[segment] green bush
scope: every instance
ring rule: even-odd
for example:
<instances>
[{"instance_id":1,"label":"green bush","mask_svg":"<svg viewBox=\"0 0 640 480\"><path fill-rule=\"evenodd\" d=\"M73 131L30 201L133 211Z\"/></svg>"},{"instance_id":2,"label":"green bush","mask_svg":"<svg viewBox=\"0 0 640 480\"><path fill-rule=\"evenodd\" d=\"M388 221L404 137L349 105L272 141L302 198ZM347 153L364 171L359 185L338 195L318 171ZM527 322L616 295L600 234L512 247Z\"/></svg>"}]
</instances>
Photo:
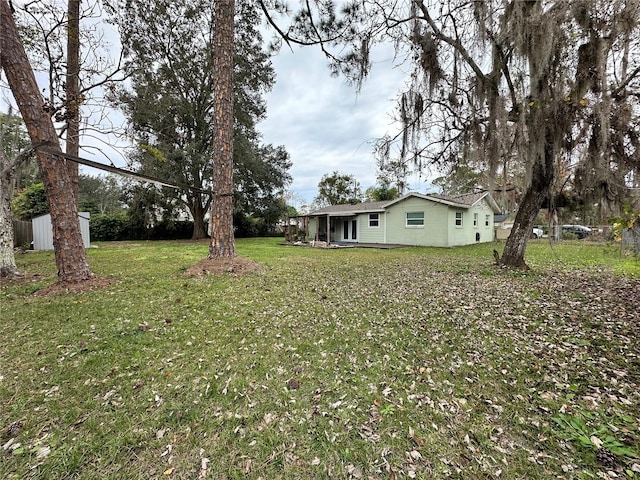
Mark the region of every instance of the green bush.
<instances>
[{"instance_id":1,"label":"green bush","mask_svg":"<svg viewBox=\"0 0 640 480\"><path fill-rule=\"evenodd\" d=\"M149 230L150 239L157 240L166 240L189 239L193 236L194 221L161 221Z\"/></svg>"},{"instance_id":2,"label":"green bush","mask_svg":"<svg viewBox=\"0 0 640 480\"><path fill-rule=\"evenodd\" d=\"M138 224L134 224L128 216L124 212L119 214L105 215L96 215L91 217L90 224L91 240L96 241L148 240L166 240L187 239L191 238L193 231L193 221L162 221L152 227L146 228Z\"/></svg>"},{"instance_id":3,"label":"green bush","mask_svg":"<svg viewBox=\"0 0 640 480\"><path fill-rule=\"evenodd\" d=\"M269 237L284 237L284 232L275 231L273 226L270 226L263 217L256 217L247 215L237 212L233 214L234 234L236 238Z\"/></svg>"},{"instance_id":4,"label":"green bush","mask_svg":"<svg viewBox=\"0 0 640 480\"><path fill-rule=\"evenodd\" d=\"M260 234L262 229L259 220L245 214L236 212L233 216L234 234L236 238L245 238L262 236Z\"/></svg>"},{"instance_id":5,"label":"green bush","mask_svg":"<svg viewBox=\"0 0 640 480\"><path fill-rule=\"evenodd\" d=\"M36 217L49 213L49 208L45 188L42 182L31 185L19 191L15 196L12 202L12 211L16 218L20 220L30 220Z\"/></svg>"},{"instance_id":6,"label":"green bush","mask_svg":"<svg viewBox=\"0 0 640 480\"><path fill-rule=\"evenodd\" d=\"M126 214L120 213L121 214L105 215L95 215L90 217L90 236L93 241L111 241L128 240L130 236L130 227Z\"/></svg>"}]
</instances>

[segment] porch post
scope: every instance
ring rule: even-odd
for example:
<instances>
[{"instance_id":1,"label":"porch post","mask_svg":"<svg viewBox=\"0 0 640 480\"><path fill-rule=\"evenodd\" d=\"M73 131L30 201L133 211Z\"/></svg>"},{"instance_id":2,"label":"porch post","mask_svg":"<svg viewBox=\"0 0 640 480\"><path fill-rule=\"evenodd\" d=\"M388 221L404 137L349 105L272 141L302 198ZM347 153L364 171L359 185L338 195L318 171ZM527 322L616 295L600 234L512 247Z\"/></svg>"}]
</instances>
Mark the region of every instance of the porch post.
<instances>
[{"instance_id":1,"label":"porch post","mask_svg":"<svg viewBox=\"0 0 640 480\"><path fill-rule=\"evenodd\" d=\"M326 229L327 239L327 245L331 244L330 243L330 216L331 215L327 214L327 225Z\"/></svg>"},{"instance_id":2,"label":"porch post","mask_svg":"<svg viewBox=\"0 0 640 480\"><path fill-rule=\"evenodd\" d=\"M314 241L319 241L319 216L316 216L315 219L315 226Z\"/></svg>"}]
</instances>

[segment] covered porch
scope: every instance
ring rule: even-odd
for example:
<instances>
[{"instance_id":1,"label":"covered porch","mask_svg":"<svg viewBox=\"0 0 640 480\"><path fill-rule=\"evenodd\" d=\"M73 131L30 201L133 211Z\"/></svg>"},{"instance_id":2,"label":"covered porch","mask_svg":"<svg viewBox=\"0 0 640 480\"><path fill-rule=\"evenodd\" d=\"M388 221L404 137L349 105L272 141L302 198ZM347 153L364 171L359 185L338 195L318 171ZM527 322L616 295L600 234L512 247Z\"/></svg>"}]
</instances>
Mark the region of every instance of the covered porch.
<instances>
[{"instance_id":1,"label":"covered porch","mask_svg":"<svg viewBox=\"0 0 640 480\"><path fill-rule=\"evenodd\" d=\"M290 217L285 232L285 240L290 243L301 242L323 242L327 244L352 244L358 242L359 234L358 218L356 214L329 214L307 215Z\"/></svg>"}]
</instances>

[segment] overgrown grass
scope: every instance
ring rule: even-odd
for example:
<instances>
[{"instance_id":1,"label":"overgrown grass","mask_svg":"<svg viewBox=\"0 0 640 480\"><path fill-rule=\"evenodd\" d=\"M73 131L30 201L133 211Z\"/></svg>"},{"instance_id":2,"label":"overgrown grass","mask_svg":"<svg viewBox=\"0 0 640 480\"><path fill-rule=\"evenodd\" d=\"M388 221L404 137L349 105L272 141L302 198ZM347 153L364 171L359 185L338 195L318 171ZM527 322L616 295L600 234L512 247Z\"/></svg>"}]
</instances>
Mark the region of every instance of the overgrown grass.
<instances>
[{"instance_id":1,"label":"overgrown grass","mask_svg":"<svg viewBox=\"0 0 640 480\"><path fill-rule=\"evenodd\" d=\"M639 260L621 255L615 246L569 241L551 248L545 240L530 243L527 260L534 269L526 274L492 266L493 243L454 249L407 248L386 251L357 249L323 250L279 246L276 239L238 240L238 253L265 265L262 272L238 278L228 274L195 279L182 276L185 269L207 255L206 243L164 242L105 244L88 252L93 272L118 279L118 283L102 291L40 297L31 294L56 279L52 253L30 253L17 258L23 273L42 275L34 281L3 283L0 299L3 335L0 358L0 478L150 479L155 478L275 479L346 478L597 478L610 469L629 479L640 466L640 353L638 320ZM616 466L606 468L595 459L596 444L583 441L585 436L596 436L618 454Z\"/></svg>"}]
</instances>

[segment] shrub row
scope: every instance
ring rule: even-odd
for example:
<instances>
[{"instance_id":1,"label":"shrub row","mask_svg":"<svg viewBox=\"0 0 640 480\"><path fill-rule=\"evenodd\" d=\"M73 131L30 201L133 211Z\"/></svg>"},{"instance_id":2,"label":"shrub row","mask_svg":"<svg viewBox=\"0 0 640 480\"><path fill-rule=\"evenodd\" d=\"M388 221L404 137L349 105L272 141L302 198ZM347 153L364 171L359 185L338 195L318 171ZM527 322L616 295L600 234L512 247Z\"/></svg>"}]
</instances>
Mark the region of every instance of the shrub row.
<instances>
[{"instance_id":1,"label":"shrub row","mask_svg":"<svg viewBox=\"0 0 640 480\"><path fill-rule=\"evenodd\" d=\"M193 221L162 221L151 227L145 227L139 224L133 222L124 214L116 214L112 215L95 215L90 217L90 233L92 241L111 241L134 240L165 240L188 239L192 237L193 231Z\"/></svg>"},{"instance_id":2,"label":"shrub row","mask_svg":"<svg viewBox=\"0 0 640 480\"><path fill-rule=\"evenodd\" d=\"M119 214L92 215L90 219L90 233L92 241L154 240L167 240L190 239L193 233L194 221L162 221L151 227L145 227L138 223L133 221L124 213ZM248 237L282 236L282 233L275 233L268 227L263 218L255 218L240 214L234 214L235 237L239 238Z\"/></svg>"}]
</instances>

